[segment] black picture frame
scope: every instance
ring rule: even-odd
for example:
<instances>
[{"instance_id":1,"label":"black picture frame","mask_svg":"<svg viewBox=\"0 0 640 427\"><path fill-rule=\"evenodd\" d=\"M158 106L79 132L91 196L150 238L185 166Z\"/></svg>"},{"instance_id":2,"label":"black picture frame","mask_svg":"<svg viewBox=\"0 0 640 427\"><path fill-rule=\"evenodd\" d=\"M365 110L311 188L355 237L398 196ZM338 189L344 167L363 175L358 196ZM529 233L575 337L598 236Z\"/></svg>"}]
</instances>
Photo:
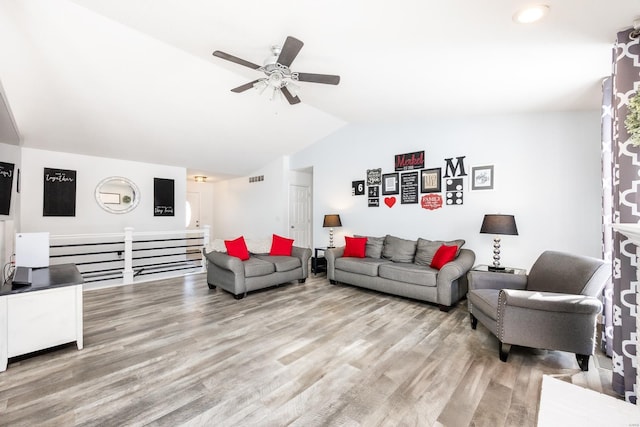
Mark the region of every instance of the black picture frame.
<instances>
[{"instance_id":1,"label":"black picture frame","mask_svg":"<svg viewBox=\"0 0 640 427\"><path fill-rule=\"evenodd\" d=\"M0 162L0 215L9 215L11 202L15 164L12 163Z\"/></svg>"},{"instance_id":2,"label":"black picture frame","mask_svg":"<svg viewBox=\"0 0 640 427\"><path fill-rule=\"evenodd\" d=\"M356 181L352 181L352 196L357 196L364 195L365 193L365 181L363 180L360 180Z\"/></svg>"},{"instance_id":3,"label":"black picture frame","mask_svg":"<svg viewBox=\"0 0 640 427\"><path fill-rule=\"evenodd\" d=\"M427 193L436 193L442 191L442 168L431 168L427 169L421 170L421 180L420 178L421 192L422 194Z\"/></svg>"},{"instance_id":4,"label":"black picture frame","mask_svg":"<svg viewBox=\"0 0 640 427\"><path fill-rule=\"evenodd\" d=\"M175 216L175 185L173 179L154 178L154 216Z\"/></svg>"},{"instance_id":5,"label":"black picture frame","mask_svg":"<svg viewBox=\"0 0 640 427\"><path fill-rule=\"evenodd\" d=\"M413 171L411 172L406 172L402 173L400 177L401 183L401 195L400 199L402 204L418 204L419 171Z\"/></svg>"},{"instance_id":6,"label":"black picture frame","mask_svg":"<svg viewBox=\"0 0 640 427\"><path fill-rule=\"evenodd\" d=\"M395 195L400 193L399 178L399 173L390 173L382 175L382 195Z\"/></svg>"},{"instance_id":7,"label":"black picture frame","mask_svg":"<svg viewBox=\"0 0 640 427\"><path fill-rule=\"evenodd\" d=\"M43 179L43 216L48 217L75 217L76 211L76 178L77 172L74 170L70 170L50 168L44 168Z\"/></svg>"}]
</instances>

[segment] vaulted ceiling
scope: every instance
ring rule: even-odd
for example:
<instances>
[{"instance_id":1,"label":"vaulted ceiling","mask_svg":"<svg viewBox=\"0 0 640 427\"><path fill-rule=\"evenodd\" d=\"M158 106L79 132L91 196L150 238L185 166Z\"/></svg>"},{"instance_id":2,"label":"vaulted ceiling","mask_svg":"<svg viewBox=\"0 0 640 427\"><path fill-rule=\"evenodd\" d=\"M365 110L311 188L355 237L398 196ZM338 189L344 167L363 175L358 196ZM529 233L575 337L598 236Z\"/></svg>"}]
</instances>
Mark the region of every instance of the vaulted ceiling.
<instances>
[{"instance_id":1,"label":"vaulted ceiling","mask_svg":"<svg viewBox=\"0 0 640 427\"><path fill-rule=\"evenodd\" d=\"M531 25L514 24L511 16L528 1L506 0L478 1L382 0L271 0L0 0L0 80L21 136L22 146L180 166L217 177L247 174L267 162L314 143L350 123L401 122L442 115L459 115L599 109L601 79L611 72L611 47L617 32L630 26L640 15L639 0L547 0L550 10L544 21ZM341 75L339 86L299 83L301 103L294 106L251 89L238 95L229 90L260 77L259 72L211 56L217 49L261 65L272 45L282 44L289 34L306 43L291 67L294 71Z\"/></svg>"}]
</instances>

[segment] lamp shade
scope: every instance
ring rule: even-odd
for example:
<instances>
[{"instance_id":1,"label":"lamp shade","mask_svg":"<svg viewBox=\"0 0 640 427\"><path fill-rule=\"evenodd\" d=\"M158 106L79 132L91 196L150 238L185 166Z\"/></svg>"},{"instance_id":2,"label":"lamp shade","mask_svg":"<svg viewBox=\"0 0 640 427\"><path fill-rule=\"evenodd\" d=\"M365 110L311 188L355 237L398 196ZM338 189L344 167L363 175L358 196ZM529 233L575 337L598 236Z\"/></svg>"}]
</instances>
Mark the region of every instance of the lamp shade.
<instances>
[{"instance_id":1,"label":"lamp shade","mask_svg":"<svg viewBox=\"0 0 640 427\"><path fill-rule=\"evenodd\" d=\"M518 235L517 227L515 221L514 215L487 214L484 217L480 232L481 233L507 235Z\"/></svg>"},{"instance_id":2,"label":"lamp shade","mask_svg":"<svg viewBox=\"0 0 640 427\"><path fill-rule=\"evenodd\" d=\"M324 216L323 227L340 227L342 226L340 218L341 217L337 214L330 214Z\"/></svg>"}]
</instances>

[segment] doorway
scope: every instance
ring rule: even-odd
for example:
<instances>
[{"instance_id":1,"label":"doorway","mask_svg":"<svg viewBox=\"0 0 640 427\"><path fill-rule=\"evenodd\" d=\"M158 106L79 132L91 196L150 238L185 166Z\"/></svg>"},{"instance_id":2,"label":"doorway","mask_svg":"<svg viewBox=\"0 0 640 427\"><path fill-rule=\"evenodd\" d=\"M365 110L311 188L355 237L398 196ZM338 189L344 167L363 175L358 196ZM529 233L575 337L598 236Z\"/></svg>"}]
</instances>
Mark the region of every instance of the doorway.
<instances>
[{"instance_id":1,"label":"doorway","mask_svg":"<svg viewBox=\"0 0 640 427\"><path fill-rule=\"evenodd\" d=\"M290 238L294 239L296 247L311 248L311 193L310 186L296 185L291 184L289 188L289 218Z\"/></svg>"},{"instance_id":2,"label":"doorway","mask_svg":"<svg viewBox=\"0 0 640 427\"><path fill-rule=\"evenodd\" d=\"M186 203L186 229L199 229L201 224L200 219L201 212L200 211L200 193L194 192L187 192Z\"/></svg>"}]
</instances>

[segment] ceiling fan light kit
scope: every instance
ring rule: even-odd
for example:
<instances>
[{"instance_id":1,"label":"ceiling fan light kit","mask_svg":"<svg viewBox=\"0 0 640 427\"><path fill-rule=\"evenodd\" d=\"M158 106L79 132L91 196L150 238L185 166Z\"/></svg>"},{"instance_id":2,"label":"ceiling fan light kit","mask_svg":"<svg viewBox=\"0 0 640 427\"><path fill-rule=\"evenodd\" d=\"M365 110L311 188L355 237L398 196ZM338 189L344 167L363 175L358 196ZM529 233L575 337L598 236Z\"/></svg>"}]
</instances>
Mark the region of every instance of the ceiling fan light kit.
<instances>
[{"instance_id":1,"label":"ceiling fan light kit","mask_svg":"<svg viewBox=\"0 0 640 427\"><path fill-rule=\"evenodd\" d=\"M272 100L279 95L283 96L292 105L300 103L300 99L297 95L300 87L293 82L308 82L337 85L341 78L336 75L291 72L290 68L291 64L302 48L303 42L293 37L289 36L282 47L272 46L272 55L267 58L262 67L256 64L217 50L213 52L214 56L264 73L266 76L232 89L231 92L240 93L252 88L258 89L262 94L267 88L271 88L270 99Z\"/></svg>"}]
</instances>

